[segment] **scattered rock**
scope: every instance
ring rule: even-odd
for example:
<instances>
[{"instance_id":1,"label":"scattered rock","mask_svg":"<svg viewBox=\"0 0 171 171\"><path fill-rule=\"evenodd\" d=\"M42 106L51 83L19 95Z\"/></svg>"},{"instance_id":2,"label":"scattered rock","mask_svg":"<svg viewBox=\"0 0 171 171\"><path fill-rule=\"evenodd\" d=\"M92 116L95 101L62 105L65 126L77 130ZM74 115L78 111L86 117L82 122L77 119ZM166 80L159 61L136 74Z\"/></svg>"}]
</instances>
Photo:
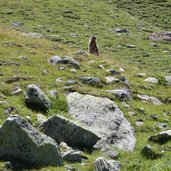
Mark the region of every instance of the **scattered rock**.
<instances>
[{"instance_id":1,"label":"scattered rock","mask_svg":"<svg viewBox=\"0 0 171 171\"><path fill-rule=\"evenodd\" d=\"M160 133L149 137L149 141L153 142L154 143L163 144L169 142L167 141L171 141L171 130L166 130L168 131L160 132Z\"/></svg>"},{"instance_id":2,"label":"scattered rock","mask_svg":"<svg viewBox=\"0 0 171 171\"><path fill-rule=\"evenodd\" d=\"M82 161L81 155L81 151L72 150L62 153L62 156L63 160L69 162L74 163L78 162L76 163L81 163Z\"/></svg>"},{"instance_id":3,"label":"scattered rock","mask_svg":"<svg viewBox=\"0 0 171 171\"><path fill-rule=\"evenodd\" d=\"M71 71L69 72L76 73L77 73L77 70L74 68L73 68L69 70Z\"/></svg>"},{"instance_id":4,"label":"scattered rock","mask_svg":"<svg viewBox=\"0 0 171 171\"><path fill-rule=\"evenodd\" d=\"M168 126L167 123L157 123L157 127L161 129L167 129Z\"/></svg>"},{"instance_id":5,"label":"scattered rock","mask_svg":"<svg viewBox=\"0 0 171 171\"><path fill-rule=\"evenodd\" d=\"M88 56L88 53L87 52L83 50L79 50L79 51L73 54L77 55Z\"/></svg>"},{"instance_id":6,"label":"scattered rock","mask_svg":"<svg viewBox=\"0 0 171 171\"><path fill-rule=\"evenodd\" d=\"M122 83L129 86L129 82L127 78L125 76L121 76L119 79L121 82Z\"/></svg>"},{"instance_id":7,"label":"scattered rock","mask_svg":"<svg viewBox=\"0 0 171 171\"><path fill-rule=\"evenodd\" d=\"M10 78L5 81L5 83L11 84L9 83L17 82L21 80L25 81L30 80L32 79L28 77L24 77L14 76Z\"/></svg>"},{"instance_id":8,"label":"scattered rock","mask_svg":"<svg viewBox=\"0 0 171 171\"><path fill-rule=\"evenodd\" d=\"M79 83L75 80L69 80L64 84L67 85L71 85Z\"/></svg>"},{"instance_id":9,"label":"scattered rock","mask_svg":"<svg viewBox=\"0 0 171 171\"><path fill-rule=\"evenodd\" d=\"M22 89L18 87L15 87L12 92L13 95L18 95L22 93Z\"/></svg>"},{"instance_id":10,"label":"scattered rock","mask_svg":"<svg viewBox=\"0 0 171 171\"><path fill-rule=\"evenodd\" d=\"M56 80L56 82L62 82L64 80L60 77L59 76Z\"/></svg>"},{"instance_id":11,"label":"scattered rock","mask_svg":"<svg viewBox=\"0 0 171 171\"><path fill-rule=\"evenodd\" d=\"M132 99L131 94L129 90L127 89L118 89L114 90L107 90L105 91L112 94L116 96L115 97L121 101L133 100Z\"/></svg>"},{"instance_id":12,"label":"scattered rock","mask_svg":"<svg viewBox=\"0 0 171 171\"><path fill-rule=\"evenodd\" d=\"M142 155L150 159L156 159L161 157L162 155L154 151L152 147L150 145L147 145L142 149L141 153Z\"/></svg>"},{"instance_id":13,"label":"scattered rock","mask_svg":"<svg viewBox=\"0 0 171 171\"><path fill-rule=\"evenodd\" d=\"M30 37L43 38L43 35L38 33L33 33L29 32L31 33L23 33L20 35Z\"/></svg>"},{"instance_id":14,"label":"scattered rock","mask_svg":"<svg viewBox=\"0 0 171 171\"><path fill-rule=\"evenodd\" d=\"M140 125L141 127L144 123L142 119L138 119L135 124L140 127Z\"/></svg>"},{"instance_id":15,"label":"scattered rock","mask_svg":"<svg viewBox=\"0 0 171 171\"><path fill-rule=\"evenodd\" d=\"M4 100L5 101L0 101L0 105L8 105L9 104L8 101Z\"/></svg>"},{"instance_id":16,"label":"scattered rock","mask_svg":"<svg viewBox=\"0 0 171 171\"><path fill-rule=\"evenodd\" d=\"M114 30L118 33L129 33L129 30L125 29L116 28L118 29Z\"/></svg>"},{"instance_id":17,"label":"scattered rock","mask_svg":"<svg viewBox=\"0 0 171 171\"><path fill-rule=\"evenodd\" d=\"M126 46L128 47L126 48L136 48L136 45L130 44Z\"/></svg>"},{"instance_id":18,"label":"scattered rock","mask_svg":"<svg viewBox=\"0 0 171 171\"><path fill-rule=\"evenodd\" d=\"M122 112L114 102L107 98L96 97L86 94L88 95L84 95L74 92L76 93L71 93L67 96L67 100L69 112L70 115L73 116L92 131L101 137L105 137L106 142L110 144L113 144L119 148L122 149L129 151L133 151L135 144L136 140L134 130L124 116Z\"/></svg>"},{"instance_id":19,"label":"scattered rock","mask_svg":"<svg viewBox=\"0 0 171 171\"><path fill-rule=\"evenodd\" d=\"M119 79L112 76L108 76L107 78L106 76L106 83L108 84L112 84L120 81L119 80Z\"/></svg>"},{"instance_id":20,"label":"scattered rock","mask_svg":"<svg viewBox=\"0 0 171 171\"><path fill-rule=\"evenodd\" d=\"M138 72L137 77L141 77L142 78L146 76L146 73L139 73Z\"/></svg>"},{"instance_id":21,"label":"scattered rock","mask_svg":"<svg viewBox=\"0 0 171 171\"><path fill-rule=\"evenodd\" d=\"M149 116L151 117L151 118L156 121L158 120L158 118L157 114L153 114Z\"/></svg>"},{"instance_id":22,"label":"scattered rock","mask_svg":"<svg viewBox=\"0 0 171 171\"><path fill-rule=\"evenodd\" d=\"M62 153L72 150L72 148L68 146L65 142L61 142L58 146L59 149Z\"/></svg>"},{"instance_id":23,"label":"scattered rock","mask_svg":"<svg viewBox=\"0 0 171 171\"><path fill-rule=\"evenodd\" d=\"M100 86L101 84L101 82L99 78L95 77L91 77L83 76L84 77L80 77L81 81L85 84L87 84L93 86Z\"/></svg>"},{"instance_id":24,"label":"scattered rock","mask_svg":"<svg viewBox=\"0 0 171 171\"><path fill-rule=\"evenodd\" d=\"M49 63L54 64L52 65L61 64L68 64L66 65L71 66L77 69L81 68L80 67L80 66L79 62L70 57L66 57L52 56L50 60L49 59Z\"/></svg>"},{"instance_id":25,"label":"scattered rock","mask_svg":"<svg viewBox=\"0 0 171 171\"><path fill-rule=\"evenodd\" d=\"M112 75L120 75L121 73L120 72L115 70L116 69L108 69L110 70L106 70Z\"/></svg>"},{"instance_id":26,"label":"scattered rock","mask_svg":"<svg viewBox=\"0 0 171 171\"><path fill-rule=\"evenodd\" d=\"M171 32L161 32L157 33L152 33L149 37L149 39L153 40L164 41L171 41Z\"/></svg>"},{"instance_id":27,"label":"scattered rock","mask_svg":"<svg viewBox=\"0 0 171 171\"><path fill-rule=\"evenodd\" d=\"M71 121L64 117L59 115L53 115L55 116L51 117L41 125L41 127L45 134L53 138L57 143L63 142L67 143L69 146L79 148L81 149L86 148L92 148L100 138L99 136L88 129L72 121Z\"/></svg>"},{"instance_id":28,"label":"scattered rock","mask_svg":"<svg viewBox=\"0 0 171 171\"><path fill-rule=\"evenodd\" d=\"M0 76L3 76L5 74L1 72L0 71Z\"/></svg>"},{"instance_id":29,"label":"scattered rock","mask_svg":"<svg viewBox=\"0 0 171 171\"><path fill-rule=\"evenodd\" d=\"M47 93L50 93L48 94L52 96L50 97L57 98L58 96L58 91L56 90L51 90Z\"/></svg>"},{"instance_id":30,"label":"scattered rock","mask_svg":"<svg viewBox=\"0 0 171 171\"><path fill-rule=\"evenodd\" d=\"M25 98L25 102L27 106L34 110L39 110L43 112L45 112L51 107L51 103L48 97L44 94L39 87L33 84L32 85L28 85L26 89Z\"/></svg>"},{"instance_id":31,"label":"scattered rock","mask_svg":"<svg viewBox=\"0 0 171 171\"><path fill-rule=\"evenodd\" d=\"M0 158L6 160L14 161L18 161L20 163L26 163L24 164L32 167L35 166L44 166L49 165L56 166L63 165L63 163L60 152L59 153L57 145L55 141L49 137L48 137L41 133L33 127L26 121L22 118L18 116L10 116L0 128Z\"/></svg>"},{"instance_id":32,"label":"scattered rock","mask_svg":"<svg viewBox=\"0 0 171 171\"><path fill-rule=\"evenodd\" d=\"M11 114L14 110L15 112L16 108L12 106L7 108L6 108L4 112L6 114Z\"/></svg>"},{"instance_id":33,"label":"scattered rock","mask_svg":"<svg viewBox=\"0 0 171 171\"><path fill-rule=\"evenodd\" d=\"M96 171L119 171L121 169L121 165L118 161L114 160L107 160L103 157L98 157L95 161L95 165Z\"/></svg>"},{"instance_id":34,"label":"scattered rock","mask_svg":"<svg viewBox=\"0 0 171 171\"><path fill-rule=\"evenodd\" d=\"M18 59L23 60L28 60L28 57L24 56L19 56Z\"/></svg>"},{"instance_id":35,"label":"scattered rock","mask_svg":"<svg viewBox=\"0 0 171 171\"><path fill-rule=\"evenodd\" d=\"M64 89L67 93L73 92L76 92L77 90L77 88L73 86L64 86L63 90Z\"/></svg>"},{"instance_id":36,"label":"scattered rock","mask_svg":"<svg viewBox=\"0 0 171 171\"><path fill-rule=\"evenodd\" d=\"M165 79L167 82L171 83L171 76L166 76Z\"/></svg>"},{"instance_id":37,"label":"scattered rock","mask_svg":"<svg viewBox=\"0 0 171 171\"><path fill-rule=\"evenodd\" d=\"M13 25L11 26L17 27L21 27L25 24L22 22L15 22L11 24Z\"/></svg>"},{"instance_id":38,"label":"scattered rock","mask_svg":"<svg viewBox=\"0 0 171 171\"><path fill-rule=\"evenodd\" d=\"M119 68L119 72L123 73L124 71L125 73L125 69L121 68Z\"/></svg>"},{"instance_id":39,"label":"scattered rock","mask_svg":"<svg viewBox=\"0 0 171 171\"><path fill-rule=\"evenodd\" d=\"M138 94L137 97L142 100L145 101L151 102L151 103L155 105L159 105L163 104L160 100L155 97L151 97L147 95L142 95Z\"/></svg>"},{"instance_id":40,"label":"scattered rock","mask_svg":"<svg viewBox=\"0 0 171 171\"><path fill-rule=\"evenodd\" d=\"M40 123L40 125L47 120L46 116L45 116L41 114L37 114L37 120L39 125Z\"/></svg>"},{"instance_id":41,"label":"scattered rock","mask_svg":"<svg viewBox=\"0 0 171 171\"><path fill-rule=\"evenodd\" d=\"M158 83L158 79L157 79L154 77L149 77L144 80L146 82L154 83Z\"/></svg>"}]
</instances>

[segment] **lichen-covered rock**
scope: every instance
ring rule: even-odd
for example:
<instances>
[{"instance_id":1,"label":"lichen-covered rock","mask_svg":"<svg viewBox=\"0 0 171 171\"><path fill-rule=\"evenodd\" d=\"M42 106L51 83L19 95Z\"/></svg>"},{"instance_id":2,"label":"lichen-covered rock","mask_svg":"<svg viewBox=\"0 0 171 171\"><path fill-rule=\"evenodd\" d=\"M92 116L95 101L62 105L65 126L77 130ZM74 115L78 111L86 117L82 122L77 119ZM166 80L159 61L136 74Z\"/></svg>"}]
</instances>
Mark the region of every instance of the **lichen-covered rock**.
<instances>
[{"instance_id":1,"label":"lichen-covered rock","mask_svg":"<svg viewBox=\"0 0 171 171\"><path fill-rule=\"evenodd\" d=\"M100 157L96 159L95 164L96 171L119 171L121 169L121 165L118 161L114 160L106 160L105 158L101 157Z\"/></svg>"},{"instance_id":2,"label":"lichen-covered rock","mask_svg":"<svg viewBox=\"0 0 171 171\"><path fill-rule=\"evenodd\" d=\"M16 115L17 116L12 116L8 118L5 122L0 128L0 158L5 160L16 161L20 163L25 163L26 165L37 166L42 166L47 165L58 166L63 165L63 161L60 153L57 146L56 142L52 139L41 133L37 130L25 120L22 118Z\"/></svg>"},{"instance_id":3,"label":"lichen-covered rock","mask_svg":"<svg viewBox=\"0 0 171 171\"><path fill-rule=\"evenodd\" d=\"M49 99L41 89L37 86L33 84L32 85L28 85L26 89L25 98L25 102L27 106L34 110L39 110L43 112L45 112L51 107L51 103Z\"/></svg>"},{"instance_id":4,"label":"lichen-covered rock","mask_svg":"<svg viewBox=\"0 0 171 171\"><path fill-rule=\"evenodd\" d=\"M67 97L67 101L70 115L75 117L78 120L84 125L97 135L98 135L102 138L108 143L113 144L119 148L125 150L129 151L133 151L135 144L136 140L134 130L131 125L126 118L125 118L123 113L114 102L107 98L93 97L95 96L89 95L84 95L74 92L76 93L70 93Z\"/></svg>"},{"instance_id":5,"label":"lichen-covered rock","mask_svg":"<svg viewBox=\"0 0 171 171\"><path fill-rule=\"evenodd\" d=\"M81 126L75 122L71 121L64 117L59 115L55 115L51 117L40 126L46 135L47 135L53 138L57 143L63 142L67 143L69 146L73 147L82 148L92 148L100 138L98 135L92 132L88 129Z\"/></svg>"}]
</instances>

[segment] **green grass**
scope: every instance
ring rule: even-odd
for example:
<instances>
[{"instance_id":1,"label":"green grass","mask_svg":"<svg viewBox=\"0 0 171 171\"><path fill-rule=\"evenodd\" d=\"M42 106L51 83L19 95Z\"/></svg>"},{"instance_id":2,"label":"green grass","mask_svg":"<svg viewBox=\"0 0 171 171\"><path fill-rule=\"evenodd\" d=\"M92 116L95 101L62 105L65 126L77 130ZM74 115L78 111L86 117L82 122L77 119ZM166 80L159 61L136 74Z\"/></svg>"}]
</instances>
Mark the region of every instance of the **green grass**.
<instances>
[{"instance_id":1,"label":"green grass","mask_svg":"<svg viewBox=\"0 0 171 171\"><path fill-rule=\"evenodd\" d=\"M64 87L67 80L73 79L79 82L72 87L79 92L84 94L88 93L97 96L107 97L115 101L123 111L135 129L137 140L135 151L131 153L120 151L119 160L123 166L122 170L145 170L149 171L158 170L167 170L171 169L168 156L171 155L169 149L161 159L154 160L146 159L140 154L143 147L147 144L149 144L148 139L149 136L162 131L157 125L159 123L167 123L168 129L171 127L170 118L171 104L165 104L157 106L142 102L136 98L136 94L145 94L159 98L162 101L170 97L171 92L171 88L164 80L164 76L170 75L171 69L171 50L169 42L156 42L146 39L153 32L164 31L170 28L170 24L163 22L163 18L169 22L170 11L169 8L170 1L155 1L150 0L142 1L138 0L134 1L115 1L110 4L105 1L90 0L88 3L84 0L64 1L60 0L56 1L52 0L45 1L37 0L30 1L26 0L16 1L18 0L2 0L0 3L0 20L1 24L0 29L0 62L8 64L6 65L0 65L0 72L4 73L0 78L0 101L6 101L9 103L0 106L0 125L10 115L3 113L6 108L12 106L17 107L11 114L18 114L24 117L29 116L32 118L33 124L37 124L37 112L29 109L25 106L24 99L24 93L25 89L28 84L38 84L47 95L49 90L58 90L59 98L53 98L48 95L53 103L52 107L46 115L60 114L70 118L67 112L67 106ZM121 67L127 71L121 75L126 75L130 83L130 87L135 100L128 102L131 108L126 108L112 95L102 91L112 89L126 87L120 83L109 85L103 83L103 87L93 87L86 85L81 85L80 76L95 76L104 81L106 76L109 76L108 69L114 68L118 70ZM66 56L71 56L80 62L81 67L76 74L71 72L69 67L65 67L65 70L57 70L58 66L53 66L47 62L53 55ZM91 55L86 56L74 54L81 49L87 51L87 46L90 36L97 35L100 52L98 57ZM92 154L86 154L89 158L88 163L82 166L78 164L72 165L82 171L90 171L94 170L94 162L97 157L103 155L99 151ZM41 39L22 36L22 32L36 32L41 34L45 37ZM5 81L15 75L16 76L30 78L30 80L20 81L9 84ZM148 76L159 78L160 84L152 84L143 81ZM161 146L150 144L158 151L171 148L170 144L166 144ZM130 34L117 34L114 30L118 28L125 28L129 30ZM19 95L12 95L12 91L16 86L20 87L24 92ZM17 21L23 22L24 26L17 28L12 28L12 23ZM64 168L53 168L50 167L39 169L43 171L46 170L67 170ZM144 123L140 128L135 124L138 119L142 119ZM144 78L140 78L135 75L143 71L147 76ZM157 113L158 121L152 120L150 116ZM134 49L126 48L130 44L137 45ZM58 77L62 77L62 82L55 82ZM19 59L18 56L26 56L26 60ZM98 65L104 65L106 69L100 69ZM135 112L135 116L130 115L131 110ZM157 48L152 46L153 42L157 44ZM3 161L0 167L3 171ZM141 107L145 112L141 114ZM73 33L79 36L73 37ZM160 13L159 17L155 16Z\"/></svg>"}]
</instances>

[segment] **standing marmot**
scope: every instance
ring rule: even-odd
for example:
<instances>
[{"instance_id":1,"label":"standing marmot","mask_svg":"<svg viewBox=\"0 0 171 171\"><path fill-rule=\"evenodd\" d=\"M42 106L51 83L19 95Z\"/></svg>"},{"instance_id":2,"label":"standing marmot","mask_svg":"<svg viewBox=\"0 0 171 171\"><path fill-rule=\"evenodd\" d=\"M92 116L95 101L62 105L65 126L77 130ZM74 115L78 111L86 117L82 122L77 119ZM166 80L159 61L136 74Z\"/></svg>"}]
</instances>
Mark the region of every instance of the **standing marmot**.
<instances>
[{"instance_id":1,"label":"standing marmot","mask_svg":"<svg viewBox=\"0 0 171 171\"><path fill-rule=\"evenodd\" d=\"M93 54L98 56L99 54L98 46L97 45L96 40L96 36L92 36L89 41L89 45L88 50L90 54Z\"/></svg>"}]
</instances>

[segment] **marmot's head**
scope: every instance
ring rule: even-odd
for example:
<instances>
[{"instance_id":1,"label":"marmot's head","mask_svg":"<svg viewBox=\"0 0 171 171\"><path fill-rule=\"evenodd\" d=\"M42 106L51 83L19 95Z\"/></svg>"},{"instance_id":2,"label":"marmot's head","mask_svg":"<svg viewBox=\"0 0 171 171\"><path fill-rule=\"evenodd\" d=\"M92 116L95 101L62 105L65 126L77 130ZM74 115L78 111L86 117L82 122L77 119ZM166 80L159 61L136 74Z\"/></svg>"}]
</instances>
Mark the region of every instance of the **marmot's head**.
<instances>
[{"instance_id":1,"label":"marmot's head","mask_svg":"<svg viewBox=\"0 0 171 171\"><path fill-rule=\"evenodd\" d=\"M96 40L96 36L92 36L91 40L95 41Z\"/></svg>"}]
</instances>

